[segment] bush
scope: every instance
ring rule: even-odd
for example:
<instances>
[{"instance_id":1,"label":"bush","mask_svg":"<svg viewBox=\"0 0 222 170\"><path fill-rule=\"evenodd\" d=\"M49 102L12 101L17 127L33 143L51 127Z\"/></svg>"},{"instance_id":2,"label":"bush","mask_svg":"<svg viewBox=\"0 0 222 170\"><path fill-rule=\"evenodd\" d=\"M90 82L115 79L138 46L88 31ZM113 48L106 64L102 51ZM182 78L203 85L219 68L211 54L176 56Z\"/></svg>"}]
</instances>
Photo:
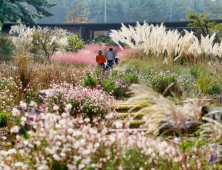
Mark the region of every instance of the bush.
<instances>
[{"instance_id":1,"label":"bush","mask_svg":"<svg viewBox=\"0 0 222 170\"><path fill-rule=\"evenodd\" d=\"M212 95L215 94L220 94L222 92L222 88L219 84L215 83L209 88L208 93Z\"/></svg>"},{"instance_id":2,"label":"bush","mask_svg":"<svg viewBox=\"0 0 222 170\"><path fill-rule=\"evenodd\" d=\"M206 93L205 94L209 92L209 91L212 87L214 83L212 77L209 76L209 75L206 75L199 77L196 82L198 88L200 92Z\"/></svg>"},{"instance_id":3,"label":"bush","mask_svg":"<svg viewBox=\"0 0 222 170\"><path fill-rule=\"evenodd\" d=\"M13 56L13 52L15 51L15 47L11 40L10 40L7 38L1 38L0 36L0 61L9 61L14 59Z\"/></svg>"},{"instance_id":4,"label":"bush","mask_svg":"<svg viewBox=\"0 0 222 170\"><path fill-rule=\"evenodd\" d=\"M95 117L99 116L103 119L107 113L111 112L115 108L112 103L114 99L107 93L101 90L97 89L83 88L85 87L80 86L72 87L72 86L67 88L57 87L52 93L47 95L46 102L51 110L53 109L54 105L55 105L59 106L60 110L58 110L62 113L65 112L65 107L67 104L71 104L71 110L70 115L75 117L79 116L83 116L85 118L90 118L91 120Z\"/></svg>"},{"instance_id":5,"label":"bush","mask_svg":"<svg viewBox=\"0 0 222 170\"><path fill-rule=\"evenodd\" d=\"M79 52L77 51L81 49L85 46L83 46L83 41L79 39L79 38L78 34L73 34L69 37L68 38L68 51L77 52Z\"/></svg>"},{"instance_id":6,"label":"bush","mask_svg":"<svg viewBox=\"0 0 222 170\"><path fill-rule=\"evenodd\" d=\"M83 83L85 87L90 86L91 88L95 88L98 84L98 80L94 78L91 78L93 77L89 74L91 73L87 73L85 79L84 77Z\"/></svg>"},{"instance_id":7,"label":"bush","mask_svg":"<svg viewBox=\"0 0 222 170\"><path fill-rule=\"evenodd\" d=\"M0 127L4 127L7 126L7 122L8 122L11 116L11 113L0 113Z\"/></svg>"},{"instance_id":8,"label":"bush","mask_svg":"<svg viewBox=\"0 0 222 170\"><path fill-rule=\"evenodd\" d=\"M123 99L122 98L127 96L126 92L128 91L128 87L133 83L138 83L139 81L139 77L135 71L127 71L124 69L107 70L105 74L107 76L103 76L101 73L100 69L99 69L96 67L92 68L88 67L86 73L85 72L83 76L85 78L79 79L79 83L84 86L87 87L95 88L96 87L101 89L109 93L115 97L119 99Z\"/></svg>"},{"instance_id":9,"label":"bush","mask_svg":"<svg viewBox=\"0 0 222 170\"><path fill-rule=\"evenodd\" d=\"M54 53L56 50L57 52L60 47L60 45L53 39L55 39L53 34L52 34L50 30L49 30L45 32L37 32L33 33L32 38L32 47L30 51L35 54L39 51L37 50L43 50L47 59L49 60L50 58Z\"/></svg>"},{"instance_id":10,"label":"bush","mask_svg":"<svg viewBox=\"0 0 222 170\"><path fill-rule=\"evenodd\" d=\"M86 43L89 44L103 44L104 43L108 45L116 45L116 43L112 41L110 37L108 36L103 35L101 36L100 36L96 38L87 40Z\"/></svg>"},{"instance_id":11,"label":"bush","mask_svg":"<svg viewBox=\"0 0 222 170\"><path fill-rule=\"evenodd\" d=\"M170 89L166 91L164 95L167 96L172 95L172 91L177 87L177 81L175 77L174 76L162 75L153 75L155 76L151 76L150 79L151 86L153 89L155 91L159 93L163 94L164 92L171 83L175 83L170 87Z\"/></svg>"},{"instance_id":12,"label":"bush","mask_svg":"<svg viewBox=\"0 0 222 170\"><path fill-rule=\"evenodd\" d=\"M113 92L115 88L115 83L109 78L107 79L103 79L102 83L102 87L104 91L109 92Z\"/></svg>"}]
</instances>

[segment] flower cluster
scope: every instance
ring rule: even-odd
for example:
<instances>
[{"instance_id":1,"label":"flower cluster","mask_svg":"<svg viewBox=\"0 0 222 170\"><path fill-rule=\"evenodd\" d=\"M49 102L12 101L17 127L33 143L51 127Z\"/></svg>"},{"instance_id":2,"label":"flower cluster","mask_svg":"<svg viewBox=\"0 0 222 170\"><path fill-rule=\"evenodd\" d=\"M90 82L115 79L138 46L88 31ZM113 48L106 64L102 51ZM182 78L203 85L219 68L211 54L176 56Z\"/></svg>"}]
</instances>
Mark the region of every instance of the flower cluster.
<instances>
[{"instance_id":1,"label":"flower cluster","mask_svg":"<svg viewBox=\"0 0 222 170\"><path fill-rule=\"evenodd\" d=\"M143 75L140 76L141 82L142 82L151 87L156 91L160 93L163 93L167 88L168 87L170 88L169 91L172 91L178 95L182 93L182 91L187 92L191 89L195 89L196 87L195 83L192 83L191 79L187 78L185 78L173 72L167 71L160 71L154 72L152 69L149 74ZM170 94L170 92L167 93Z\"/></svg>"},{"instance_id":2,"label":"flower cluster","mask_svg":"<svg viewBox=\"0 0 222 170\"><path fill-rule=\"evenodd\" d=\"M0 151L0 168L5 169L13 168L14 169L38 169L42 170L59 168L60 169L66 168L71 170L74 169L101 169L105 168L118 169L118 168L127 169L131 167L152 168L156 168L167 165L173 166L177 164L183 167L185 166L183 162L185 155L179 151L177 147L170 145L166 142L163 142L158 139L154 139L147 136L143 133L135 133L131 135L121 132L113 133L108 135L109 130L106 126L106 122L97 123L97 126L91 127L88 123L89 120L81 117L74 118L69 116L69 112L60 114L42 113L40 121L33 121L32 124L33 130L28 131L29 137L27 140L18 135L16 137L18 141L15 148L7 151ZM139 162L137 162L133 165L129 164L130 160L138 159ZM17 132L17 127L14 127L12 132ZM189 159L188 154L185 159ZM96 123L97 119L92 120ZM135 155L132 154L134 151Z\"/></svg>"},{"instance_id":3,"label":"flower cluster","mask_svg":"<svg viewBox=\"0 0 222 170\"><path fill-rule=\"evenodd\" d=\"M80 116L91 118L91 119L96 116L104 117L107 114L115 110L115 106L113 104L114 98L107 93L99 89L84 88L83 86L77 86L73 87L73 85L63 83L65 84L61 85L53 85L53 89L47 91L47 95L45 101L45 102L49 107L51 109L58 110L58 106L60 107L60 111L63 112L67 109L70 110L70 114L73 116ZM69 108L64 107L68 104Z\"/></svg>"}]
</instances>

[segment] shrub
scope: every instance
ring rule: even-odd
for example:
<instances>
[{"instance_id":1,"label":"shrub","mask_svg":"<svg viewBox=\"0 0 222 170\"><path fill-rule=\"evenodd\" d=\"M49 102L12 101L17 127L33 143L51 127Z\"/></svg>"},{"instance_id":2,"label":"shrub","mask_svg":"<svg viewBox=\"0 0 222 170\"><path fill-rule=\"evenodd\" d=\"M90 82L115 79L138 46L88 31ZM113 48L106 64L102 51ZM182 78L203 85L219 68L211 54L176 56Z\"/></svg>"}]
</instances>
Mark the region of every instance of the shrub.
<instances>
[{"instance_id":1,"label":"shrub","mask_svg":"<svg viewBox=\"0 0 222 170\"><path fill-rule=\"evenodd\" d=\"M87 68L87 73L84 74L82 80L80 79L79 83L85 86L95 87L95 85L98 85L98 88L100 88L109 93L113 95L117 98L120 99L126 96L126 93L128 90L129 85L133 83L138 83L139 81L139 76L133 71L127 71L127 73L124 69L108 70L106 73L107 76L103 77L96 67L94 68Z\"/></svg>"},{"instance_id":2,"label":"shrub","mask_svg":"<svg viewBox=\"0 0 222 170\"><path fill-rule=\"evenodd\" d=\"M109 94L101 90L97 89L95 89L85 88L81 86L77 86L75 87L71 86L66 88L58 87L51 92L53 93L48 93L45 102L49 107L52 110L55 104L56 105L60 107L60 113L65 112L65 105L67 104L71 104L70 107L71 110L69 114L75 117L79 116L83 116L85 118L90 118L91 120L95 117L99 116L103 118L104 118L106 114L111 113L109 112L114 111L113 101L113 97L109 96Z\"/></svg>"},{"instance_id":3,"label":"shrub","mask_svg":"<svg viewBox=\"0 0 222 170\"><path fill-rule=\"evenodd\" d=\"M39 49L43 50L47 59L49 60L50 58L54 53L56 50L57 52L60 47L59 44L55 41L55 37L54 36L49 29L47 32L41 32L41 31L33 33L32 38L32 49L31 47L30 51L35 54Z\"/></svg>"},{"instance_id":4,"label":"shrub","mask_svg":"<svg viewBox=\"0 0 222 170\"><path fill-rule=\"evenodd\" d=\"M220 94L222 92L222 88L221 85L220 85L215 82L210 88L209 87L208 93L212 95L215 94Z\"/></svg>"},{"instance_id":5,"label":"shrub","mask_svg":"<svg viewBox=\"0 0 222 170\"><path fill-rule=\"evenodd\" d=\"M172 94L171 92L173 91L177 84L177 81L175 77L174 76L162 75L153 75L155 76L151 76L150 79L151 86L153 89L155 91L159 93L163 94L166 89L167 89L170 84L171 86L171 83L175 83L170 87L170 89L166 91L165 96L173 95Z\"/></svg>"},{"instance_id":6,"label":"shrub","mask_svg":"<svg viewBox=\"0 0 222 170\"><path fill-rule=\"evenodd\" d=\"M10 40L7 38L1 38L0 36L0 61L9 61L14 59L13 54L14 50L15 52L15 47L11 40Z\"/></svg>"},{"instance_id":7,"label":"shrub","mask_svg":"<svg viewBox=\"0 0 222 170\"><path fill-rule=\"evenodd\" d=\"M77 51L81 49L85 46L83 46L83 41L79 39L79 38L78 34L72 34L69 38L68 36L67 42L68 40L68 51L77 52L79 52Z\"/></svg>"},{"instance_id":8,"label":"shrub","mask_svg":"<svg viewBox=\"0 0 222 170\"><path fill-rule=\"evenodd\" d=\"M83 83L85 87L90 86L91 88L95 88L98 84L98 80L94 78L91 78L93 77L89 74L91 73L87 73L83 81Z\"/></svg>"},{"instance_id":9,"label":"shrub","mask_svg":"<svg viewBox=\"0 0 222 170\"><path fill-rule=\"evenodd\" d=\"M21 24L19 25L12 26L9 33L12 35L16 35L13 37L13 41L17 48L20 52L27 55L30 51L36 54L38 50L43 50L45 54L46 59L49 60L50 58L54 53L60 46L56 41L66 36L67 31L57 27L52 28L48 27L42 27L38 26L36 27L34 26L31 28Z\"/></svg>"},{"instance_id":10,"label":"shrub","mask_svg":"<svg viewBox=\"0 0 222 170\"><path fill-rule=\"evenodd\" d=\"M89 44L101 44L105 43L107 45L118 45L114 42L113 42L109 36L101 35L103 36L100 36L96 38L87 40L86 43Z\"/></svg>"},{"instance_id":11,"label":"shrub","mask_svg":"<svg viewBox=\"0 0 222 170\"><path fill-rule=\"evenodd\" d=\"M209 92L210 88L212 88L212 87L214 83L212 77L207 74L204 74L204 75L198 78L196 82L198 88L200 92L206 93L205 94Z\"/></svg>"},{"instance_id":12,"label":"shrub","mask_svg":"<svg viewBox=\"0 0 222 170\"><path fill-rule=\"evenodd\" d=\"M102 83L102 87L104 91L109 92L113 92L115 88L115 83L109 78L107 79L103 79Z\"/></svg>"},{"instance_id":13,"label":"shrub","mask_svg":"<svg viewBox=\"0 0 222 170\"><path fill-rule=\"evenodd\" d=\"M4 127L7 126L7 123L11 117L11 113L0 113L0 127Z\"/></svg>"}]
</instances>

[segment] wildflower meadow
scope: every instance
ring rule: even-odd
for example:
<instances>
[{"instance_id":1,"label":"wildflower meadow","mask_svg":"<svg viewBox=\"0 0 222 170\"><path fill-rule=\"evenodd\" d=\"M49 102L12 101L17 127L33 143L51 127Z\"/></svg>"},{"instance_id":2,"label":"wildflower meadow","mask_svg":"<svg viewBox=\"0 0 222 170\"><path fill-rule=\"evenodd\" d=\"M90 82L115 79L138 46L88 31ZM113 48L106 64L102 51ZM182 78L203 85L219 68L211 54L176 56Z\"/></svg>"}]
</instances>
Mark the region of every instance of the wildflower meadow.
<instances>
[{"instance_id":1,"label":"wildflower meadow","mask_svg":"<svg viewBox=\"0 0 222 170\"><path fill-rule=\"evenodd\" d=\"M222 83L221 79L222 75L221 63L222 49L221 43L215 42L216 32L206 36L197 37L195 33L186 31L182 33L177 30L167 30L164 25L155 26L145 23L141 26L138 22L136 27L127 27L123 25L121 30L112 30L109 36L113 42L85 43L79 39L77 34L67 35L67 31L57 28L28 27L24 25L16 25L11 28L10 33L7 37L0 37L0 49L8 45L8 56L0 56L0 149L0 169L7 170L28 170L32 169L43 170L78 170L82 169L93 170L144 170L148 169L153 170L195 170L222 169L221 161L222 139ZM103 71L96 63L96 56L101 49L105 56L110 47L120 60L120 64L114 64L114 68Z\"/></svg>"}]
</instances>

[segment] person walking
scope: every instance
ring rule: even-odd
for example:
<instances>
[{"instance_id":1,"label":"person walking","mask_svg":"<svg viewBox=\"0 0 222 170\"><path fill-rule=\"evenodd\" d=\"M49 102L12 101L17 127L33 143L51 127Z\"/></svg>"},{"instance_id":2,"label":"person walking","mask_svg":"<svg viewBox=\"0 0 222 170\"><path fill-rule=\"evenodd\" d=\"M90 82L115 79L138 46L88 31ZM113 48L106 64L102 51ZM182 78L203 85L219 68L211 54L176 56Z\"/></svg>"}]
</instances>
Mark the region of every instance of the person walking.
<instances>
[{"instance_id":1,"label":"person walking","mask_svg":"<svg viewBox=\"0 0 222 170\"><path fill-rule=\"evenodd\" d=\"M111 51L113 51L113 48L109 48L109 51L106 55L107 64L105 69L107 70L108 69L112 68L115 60L115 54Z\"/></svg>"},{"instance_id":2,"label":"person walking","mask_svg":"<svg viewBox=\"0 0 222 170\"><path fill-rule=\"evenodd\" d=\"M102 71L104 75L105 65L106 59L104 55L101 54L103 54L102 50L99 50L98 53L99 55L96 56L96 61L98 64L98 66Z\"/></svg>"}]
</instances>

